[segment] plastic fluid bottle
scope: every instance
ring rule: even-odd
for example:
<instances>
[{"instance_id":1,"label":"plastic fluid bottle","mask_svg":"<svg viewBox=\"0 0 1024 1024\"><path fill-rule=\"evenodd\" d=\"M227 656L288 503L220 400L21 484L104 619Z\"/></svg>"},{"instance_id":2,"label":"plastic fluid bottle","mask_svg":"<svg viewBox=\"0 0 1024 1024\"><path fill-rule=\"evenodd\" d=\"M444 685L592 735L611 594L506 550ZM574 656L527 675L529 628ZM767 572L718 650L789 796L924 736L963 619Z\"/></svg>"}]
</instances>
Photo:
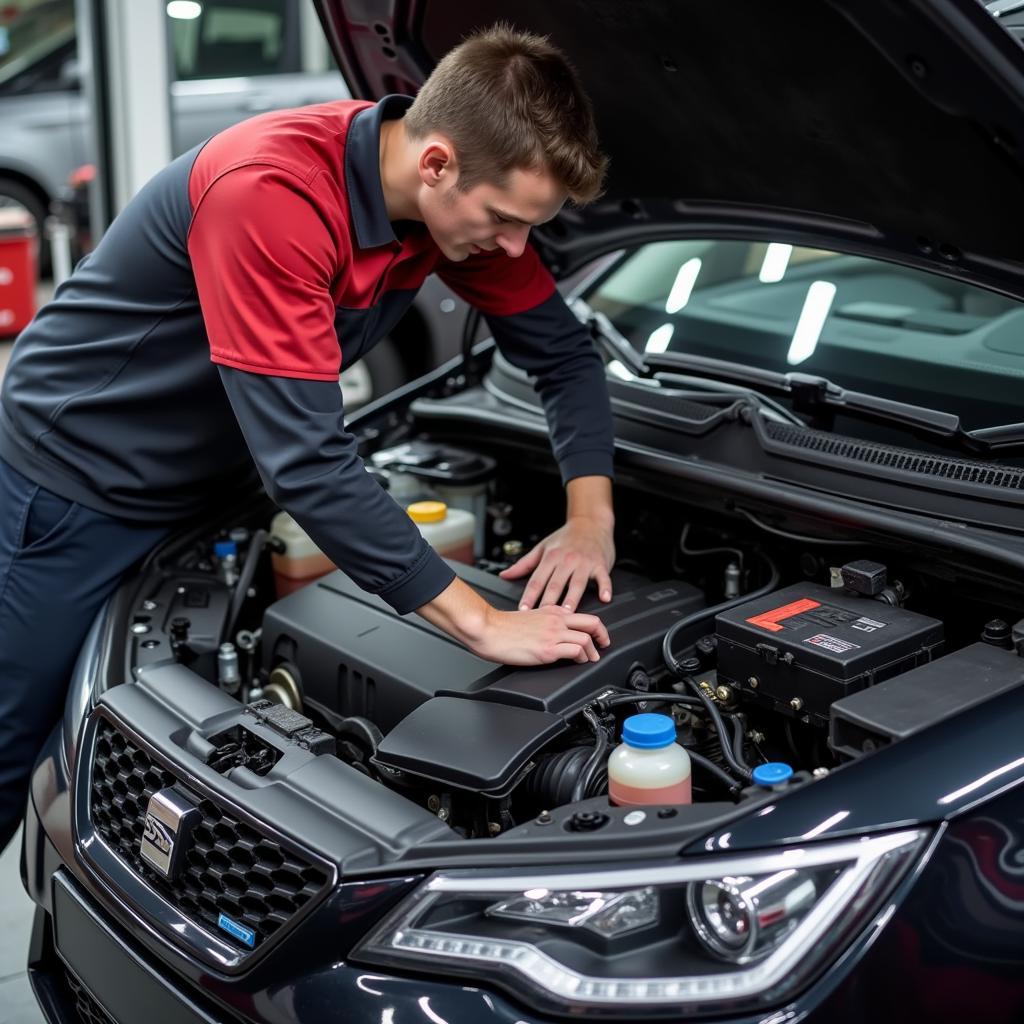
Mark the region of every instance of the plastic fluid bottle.
<instances>
[{"instance_id":1,"label":"plastic fluid bottle","mask_svg":"<svg viewBox=\"0 0 1024 1024\"><path fill-rule=\"evenodd\" d=\"M284 553L272 553L272 564L275 580L275 587L278 597L283 597L318 578L334 570L335 566L294 519L287 512L281 512L273 517L270 530L272 536L281 540L285 546Z\"/></svg>"},{"instance_id":2,"label":"plastic fluid bottle","mask_svg":"<svg viewBox=\"0 0 1024 1024\"><path fill-rule=\"evenodd\" d=\"M443 501L421 501L408 505L407 511L429 544L443 557L472 565L474 561L475 516L467 510L448 507Z\"/></svg>"},{"instance_id":3,"label":"plastic fluid bottle","mask_svg":"<svg viewBox=\"0 0 1024 1024\"><path fill-rule=\"evenodd\" d=\"M609 796L613 804L628 806L659 804L691 804L691 768L690 759L685 749L676 743L676 731L673 719L664 714L644 713L628 717L623 724L622 743L613 750L608 759Z\"/></svg>"}]
</instances>

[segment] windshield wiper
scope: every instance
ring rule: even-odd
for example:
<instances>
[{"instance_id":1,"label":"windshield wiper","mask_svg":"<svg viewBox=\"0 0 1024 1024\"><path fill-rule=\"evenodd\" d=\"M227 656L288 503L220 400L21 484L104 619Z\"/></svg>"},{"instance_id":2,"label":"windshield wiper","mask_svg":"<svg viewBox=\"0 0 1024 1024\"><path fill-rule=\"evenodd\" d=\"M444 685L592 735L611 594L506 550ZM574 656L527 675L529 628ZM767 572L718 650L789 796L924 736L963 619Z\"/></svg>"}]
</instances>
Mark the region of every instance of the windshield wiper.
<instances>
[{"instance_id":1,"label":"windshield wiper","mask_svg":"<svg viewBox=\"0 0 1024 1024\"><path fill-rule=\"evenodd\" d=\"M569 306L588 329L597 346L621 365L634 377L645 382L661 384L677 389L681 386L695 388L691 393L679 392L682 397L707 402L722 397L745 401L760 408L770 419L806 426L801 418L756 388L727 382L711 377L688 377L677 372L664 372L652 366L644 355L635 349L604 313L594 310L580 297L569 300Z\"/></svg>"},{"instance_id":2,"label":"windshield wiper","mask_svg":"<svg viewBox=\"0 0 1024 1024\"><path fill-rule=\"evenodd\" d=\"M823 377L796 372L782 373L718 359L677 352L646 354L648 370L684 368L689 372L732 381L787 397L796 412L810 416L813 426L827 430L833 429L835 416L842 415L889 426L900 427L941 447L982 456L1024 450L1024 422L970 431L964 431L957 415L870 394L845 389Z\"/></svg>"},{"instance_id":3,"label":"windshield wiper","mask_svg":"<svg viewBox=\"0 0 1024 1024\"><path fill-rule=\"evenodd\" d=\"M569 302L574 312L588 328L596 343L637 377L652 380L659 372L685 370L691 374L738 385L758 399L765 391L789 399L795 412L809 417L816 428L832 431L837 414L889 426L900 427L938 446L980 456L1024 451L1024 422L968 431L963 430L958 415L866 393L847 390L823 377L797 372L782 373L725 360L679 352L639 353L604 314L594 310L581 298Z\"/></svg>"}]
</instances>

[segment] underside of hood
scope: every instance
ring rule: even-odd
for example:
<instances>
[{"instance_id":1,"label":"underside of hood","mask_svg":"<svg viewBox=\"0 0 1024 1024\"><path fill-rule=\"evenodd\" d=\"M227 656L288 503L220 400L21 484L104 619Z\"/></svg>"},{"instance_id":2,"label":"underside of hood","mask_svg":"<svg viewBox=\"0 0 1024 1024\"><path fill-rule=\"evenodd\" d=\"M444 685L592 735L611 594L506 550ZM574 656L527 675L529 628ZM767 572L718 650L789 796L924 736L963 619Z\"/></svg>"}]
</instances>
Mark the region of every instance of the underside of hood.
<instances>
[{"instance_id":1,"label":"underside of hood","mask_svg":"<svg viewBox=\"0 0 1024 1024\"><path fill-rule=\"evenodd\" d=\"M602 250L668 232L757 238L833 247L895 259L1024 296L1024 49L974 0L775 0L651 0L520 0L514 6L492 0L372 3L367 0L316 0L331 47L354 93L372 99L391 92L415 92L439 57L474 30L502 20L549 36L573 61L595 106L602 145L612 158L606 196L584 210L568 210L536 235L545 256L565 272Z\"/></svg>"}]
</instances>

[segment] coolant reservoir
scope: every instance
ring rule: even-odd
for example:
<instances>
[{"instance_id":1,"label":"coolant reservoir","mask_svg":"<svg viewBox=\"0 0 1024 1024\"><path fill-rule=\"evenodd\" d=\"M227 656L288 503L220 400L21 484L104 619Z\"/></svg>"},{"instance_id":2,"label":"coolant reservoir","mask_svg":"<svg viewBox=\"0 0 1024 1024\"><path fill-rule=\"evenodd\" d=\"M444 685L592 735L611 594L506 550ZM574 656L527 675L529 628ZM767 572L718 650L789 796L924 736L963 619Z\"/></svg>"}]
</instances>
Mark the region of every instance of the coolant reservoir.
<instances>
[{"instance_id":1,"label":"coolant reservoir","mask_svg":"<svg viewBox=\"0 0 1024 1024\"><path fill-rule=\"evenodd\" d=\"M406 510L428 543L443 557L473 565L474 560L475 515L464 509L450 508L442 501L420 501L409 505Z\"/></svg>"},{"instance_id":2,"label":"coolant reservoir","mask_svg":"<svg viewBox=\"0 0 1024 1024\"><path fill-rule=\"evenodd\" d=\"M280 539L286 545L283 554L272 553L272 563L275 580L275 587L278 597L283 597L337 568L317 546L297 522L287 513L282 511L272 518L270 534Z\"/></svg>"},{"instance_id":3,"label":"coolant reservoir","mask_svg":"<svg viewBox=\"0 0 1024 1024\"><path fill-rule=\"evenodd\" d=\"M609 795L612 803L623 806L662 804L691 804L691 765L687 751L675 742L676 736L675 724L672 718L663 714L645 713L628 717L623 724L622 743L613 750L608 761Z\"/></svg>"}]
</instances>

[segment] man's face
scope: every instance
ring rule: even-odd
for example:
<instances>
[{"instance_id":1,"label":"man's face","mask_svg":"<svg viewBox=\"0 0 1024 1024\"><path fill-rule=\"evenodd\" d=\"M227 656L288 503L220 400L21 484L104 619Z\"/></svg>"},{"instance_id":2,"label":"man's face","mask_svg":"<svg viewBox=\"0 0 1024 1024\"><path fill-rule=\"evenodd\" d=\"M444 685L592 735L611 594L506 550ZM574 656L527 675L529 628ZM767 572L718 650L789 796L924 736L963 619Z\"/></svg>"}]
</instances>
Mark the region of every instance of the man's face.
<instances>
[{"instance_id":1,"label":"man's face","mask_svg":"<svg viewBox=\"0 0 1024 1024\"><path fill-rule=\"evenodd\" d=\"M547 222L558 213L568 196L563 188L547 171L514 170L503 187L484 182L463 193L457 189L457 172L441 174L438 179L426 180L420 190L419 208L427 229L448 260L461 261L481 251L503 250L511 257L522 255L531 226Z\"/></svg>"}]
</instances>

